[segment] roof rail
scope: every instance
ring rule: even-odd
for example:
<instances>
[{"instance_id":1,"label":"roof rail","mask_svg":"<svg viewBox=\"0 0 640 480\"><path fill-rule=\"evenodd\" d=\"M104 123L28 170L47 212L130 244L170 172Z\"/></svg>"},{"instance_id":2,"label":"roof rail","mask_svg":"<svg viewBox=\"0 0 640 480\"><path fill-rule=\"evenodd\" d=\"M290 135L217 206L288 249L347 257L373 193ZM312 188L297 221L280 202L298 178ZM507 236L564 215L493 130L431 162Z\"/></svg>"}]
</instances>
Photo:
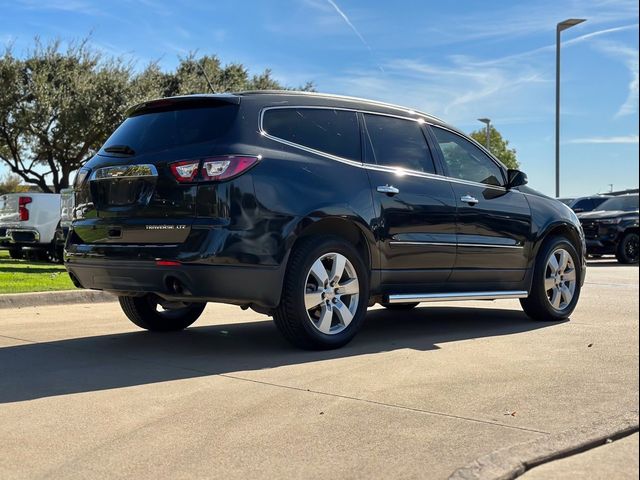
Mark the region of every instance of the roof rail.
<instances>
[{"instance_id":1,"label":"roof rail","mask_svg":"<svg viewBox=\"0 0 640 480\"><path fill-rule=\"evenodd\" d=\"M374 105L383 106L417 114L445 124L445 121L433 115L410 108L394 104L357 97L351 96L324 93L289 90L250 90L246 91L235 92L235 94L240 95L278 94L307 96L323 98L331 98L369 103Z\"/></svg>"}]
</instances>

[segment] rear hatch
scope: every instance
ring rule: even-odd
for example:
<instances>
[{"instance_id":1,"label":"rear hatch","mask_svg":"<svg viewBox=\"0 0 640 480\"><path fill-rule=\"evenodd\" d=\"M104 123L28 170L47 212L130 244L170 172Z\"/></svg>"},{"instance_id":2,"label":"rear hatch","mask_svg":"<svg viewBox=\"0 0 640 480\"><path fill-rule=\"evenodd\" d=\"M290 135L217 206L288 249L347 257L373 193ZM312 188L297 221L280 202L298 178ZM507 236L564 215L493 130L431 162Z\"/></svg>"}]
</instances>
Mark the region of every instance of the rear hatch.
<instances>
[{"instance_id":1,"label":"rear hatch","mask_svg":"<svg viewBox=\"0 0 640 480\"><path fill-rule=\"evenodd\" d=\"M131 109L128 117L105 143L99 152L79 173L75 183L74 231L84 243L171 244L184 242L187 238L196 215L197 186L193 179L181 177L179 166L212 155L232 127L238 111L239 98L232 96L207 96L179 97L144 103Z\"/></svg>"}]
</instances>

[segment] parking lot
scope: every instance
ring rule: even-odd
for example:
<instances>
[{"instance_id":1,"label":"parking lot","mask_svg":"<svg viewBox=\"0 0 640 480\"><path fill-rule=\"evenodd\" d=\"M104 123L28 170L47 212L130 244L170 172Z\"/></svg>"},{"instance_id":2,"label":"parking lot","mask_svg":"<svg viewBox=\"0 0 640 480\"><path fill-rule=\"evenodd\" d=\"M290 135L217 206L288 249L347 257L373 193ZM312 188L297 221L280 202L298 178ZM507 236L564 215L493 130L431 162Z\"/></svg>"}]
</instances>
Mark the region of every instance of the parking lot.
<instances>
[{"instance_id":1,"label":"parking lot","mask_svg":"<svg viewBox=\"0 0 640 480\"><path fill-rule=\"evenodd\" d=\"M362 332L344 349L326 352L304 352L293 349L281 338L269 318L231 306L211 304L196 326L178 334L150 334L131 326L116 303L67 305L0 310L0 430L3 436L0 458L0 478L72 478L132 476L138 478L288 478L447 478L454 470L493 450L638 411L638 269L603 260L591 263L580 304L569 322L543 324L527 320L516 301L431 304L405 314L371 308ZM638 468L619 464L618 479Z\"/></svg>"}]
</instances>

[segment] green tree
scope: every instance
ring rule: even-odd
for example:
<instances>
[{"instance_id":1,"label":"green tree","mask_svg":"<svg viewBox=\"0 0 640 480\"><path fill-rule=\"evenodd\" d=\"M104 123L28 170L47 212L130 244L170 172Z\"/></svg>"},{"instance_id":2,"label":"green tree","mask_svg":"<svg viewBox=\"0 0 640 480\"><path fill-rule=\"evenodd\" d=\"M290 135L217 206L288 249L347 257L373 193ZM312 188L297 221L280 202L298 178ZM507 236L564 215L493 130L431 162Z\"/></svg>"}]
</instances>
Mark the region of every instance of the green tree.
<instances>
[{"instance_id":1,"label":"green tree","mask_svg":"<svg viewBox=\"0 0 640 480\"><path fill-rule=\"evenodd\" d=\"M199 93L211 93L212 89L216 93L250 90L270 90L287 89L273 78L271 70L267 68L262 74L250 76L248 71L242 64L232 63L223 66L216 55L206 55L197 57L195 51L188 55L180 59L180 63L173 74L168 74L165 80L163 96L184 95ZM308 81L305 85L295 88L295 90L314 91L314 84Z\"/></svg>"},{"instance_id":2,"label":"green tree","mask_svg":"<svg viewBox=\"0 0 640 480\"><path fill-rule=\"evenodd\" d=\"M490 125L490 151L495 156L506 166L511 169L519 169L519 163L516 156L516 150L513 148L509 148L509 141L504 139L497 129ZM486 129L482 129L474 131L469 135L484 146L486 146Z\"/></svg>"},{"instance_id":3,"label":"green tree","mask_svg":"<svg viewBox=\"0 0 640 480\"><path fill-rule=\"evenodd\" d=\"M62 53L58 41L43 46L38 41L35 48L25 60L17 59L8 48L0 60L0 159L25 182L36 185L44 192L55 191L68 187L71 173L79 168L95 151L122 118L123 111L134 98L131 86L131 68L118 60L103 61L100 55L88 48L85 42L73 45Z\"/></svg>"},{"instance_id":4,"label":"green tree","mask_svg":"<svg viewBox=\"0 0 640 480\"><path fill-rule=\"evenodd\" d=\"M175 71L165 72L154 62L137 74L132 63L125 63L122 59L105 57L90 47L87 40L73 44L63 51L58 40L44 45L36 39L35 48L22 59L15 56L11 48L7 48L0 58L0 160L25 183L36 185L44 192L58 191L69 186L71 174L92 157L109 135L123 119L124 113L129 106L143 101L166 96L210 92L207 78L216 92L283 88L271 75L270 69L252 77L243 65L235 63L222 66L217 56L191 54L181 60ZM313 90L313 85L308 83L300 89Z\"/></svg>"},{"instance_id":5,"label":"green tree","mask_svg":"<svg viewBox=\"0 0 640 480\"><path fill-rule=\"evenodd\" d=\"M0 195L11 193L19 193L27 191L28 187L22 184L20 177L10 174L6 174L0 178Z\"/></svg>"}]
</instances>

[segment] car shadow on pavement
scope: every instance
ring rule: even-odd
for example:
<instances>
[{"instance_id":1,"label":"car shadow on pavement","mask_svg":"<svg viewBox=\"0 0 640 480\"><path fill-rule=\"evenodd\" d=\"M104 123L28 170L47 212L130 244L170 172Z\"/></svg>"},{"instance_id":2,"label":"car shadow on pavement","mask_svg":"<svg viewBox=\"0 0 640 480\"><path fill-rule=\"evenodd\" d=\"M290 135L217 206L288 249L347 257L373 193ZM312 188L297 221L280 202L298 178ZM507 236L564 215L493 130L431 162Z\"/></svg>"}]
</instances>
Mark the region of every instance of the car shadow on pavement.
<instances>
[{"instance_id":1,"label":"car shadow on pavement","mask_svg":"<svg viewBox=\"0 0 640 480\"><path fill-rule=\"evenodd\" d=\"M271 321L262 321L195 327L176 333L133 332L18 345L0 348L0 404L61 395L133 386L182 379L308 363L402 349L411 349L424 352L438 350L445 343L468 339L516 334L561 324L530 321L521 311L449 307L425 307L406 312L395 312L381 309L369 311L363 329L350 344L338 350L313 352L297 350L284 341Z\"/></svg>"}]
</instances>

